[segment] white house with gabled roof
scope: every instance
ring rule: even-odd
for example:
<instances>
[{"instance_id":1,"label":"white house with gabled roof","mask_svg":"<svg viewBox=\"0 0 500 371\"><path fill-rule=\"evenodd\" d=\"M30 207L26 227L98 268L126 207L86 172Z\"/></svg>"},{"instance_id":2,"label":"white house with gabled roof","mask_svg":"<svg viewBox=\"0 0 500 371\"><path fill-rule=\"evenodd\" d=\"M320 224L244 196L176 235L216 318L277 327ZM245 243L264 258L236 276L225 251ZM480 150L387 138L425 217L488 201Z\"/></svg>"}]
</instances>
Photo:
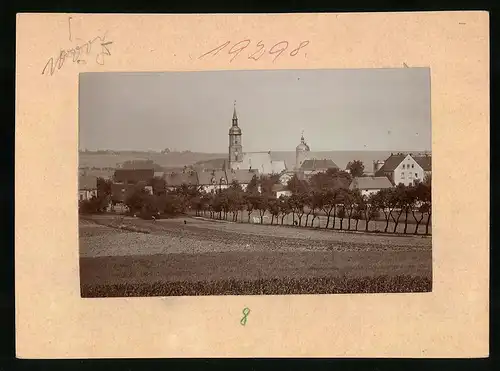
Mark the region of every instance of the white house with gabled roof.
<instances>
[{"instance_id":1,"label":"white house with gabled roof","mask_svg":"<svg viewBox=\"0 0 500 371\"><path fill-rule=\"evenodd\" d=\"M375 174L375 176L385 176L389 178L394 185L401 184L407 186L415 184L417 182L422 182L426 174L431 172L430 166L431 162L431 156L413 156L410 154L396 153L398 154L393 154L386 160L384 164ZM428 168L424 169L420 164L428 164Z\"/></svg>"}]
</instances>

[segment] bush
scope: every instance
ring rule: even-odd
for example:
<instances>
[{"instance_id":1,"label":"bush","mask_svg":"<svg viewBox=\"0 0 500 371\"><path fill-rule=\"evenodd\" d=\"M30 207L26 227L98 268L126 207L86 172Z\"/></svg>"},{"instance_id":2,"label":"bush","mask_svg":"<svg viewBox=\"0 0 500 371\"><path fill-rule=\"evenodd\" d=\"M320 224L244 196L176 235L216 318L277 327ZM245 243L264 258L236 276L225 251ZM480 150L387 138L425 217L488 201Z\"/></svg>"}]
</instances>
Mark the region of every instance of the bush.
<instances>
[{"instance_id":1,"label":"bush","mask_svg":"<svg viewBox=\"0 0 500 371\"><path fill-rule=\"evenodd\" d=\"M91 199L87 200L79 201L79 212L83 214L93 214L105 212L108 205L108 201L109 201L107 197L92 197Z\"/></svg>"}]
</instances>

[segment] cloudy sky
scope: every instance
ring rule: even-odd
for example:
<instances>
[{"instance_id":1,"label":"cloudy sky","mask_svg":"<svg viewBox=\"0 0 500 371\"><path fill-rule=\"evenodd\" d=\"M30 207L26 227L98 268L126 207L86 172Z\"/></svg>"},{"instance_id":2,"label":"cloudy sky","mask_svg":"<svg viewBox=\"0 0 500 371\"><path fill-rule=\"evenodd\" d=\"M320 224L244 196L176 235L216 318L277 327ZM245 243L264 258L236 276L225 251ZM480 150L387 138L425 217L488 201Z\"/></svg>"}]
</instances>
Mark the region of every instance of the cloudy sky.
<instances>
[{"instance_id":1,"label":"cloudy sky","mask_svg":"<svg viewBox=\"0 0 500 371\"><path fill-rule=\"evenodd\" d=\"M228 135L235 99L241 130L244 151L293 151L300 140L302 129L307 142L313 151L347 150L422 151L431 149L430 92L430 71L426 68L402 68L394 69L320 70L229 71L145 73L86 73L80 75L79 94L79 149L144 150L161 150L165 148L198 152L226 153L228 146Z\"/></svg>"}]
</instances>

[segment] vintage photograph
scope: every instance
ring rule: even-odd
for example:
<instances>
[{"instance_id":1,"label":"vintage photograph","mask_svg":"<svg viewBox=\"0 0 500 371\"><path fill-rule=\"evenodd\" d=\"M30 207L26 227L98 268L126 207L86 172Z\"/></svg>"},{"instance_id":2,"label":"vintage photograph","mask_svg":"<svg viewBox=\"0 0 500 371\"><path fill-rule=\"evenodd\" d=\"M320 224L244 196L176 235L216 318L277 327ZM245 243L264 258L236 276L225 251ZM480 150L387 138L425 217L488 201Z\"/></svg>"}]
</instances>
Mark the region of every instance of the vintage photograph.
<instances>
[{"instance_id":1,"label":"vintage photograph","mask_svg":"<svg viewBox=\"0 0 500 371\"><path fill-rule=\"evenodd\" d=\"M426 68L397 68L393 69L274 70L175 72L81 73L79 80L79 158L78 183L80 286L82 297L327 294L354 293L415 293L432 291L432 180L430 70Z\"/></svg>"}]
</instances>

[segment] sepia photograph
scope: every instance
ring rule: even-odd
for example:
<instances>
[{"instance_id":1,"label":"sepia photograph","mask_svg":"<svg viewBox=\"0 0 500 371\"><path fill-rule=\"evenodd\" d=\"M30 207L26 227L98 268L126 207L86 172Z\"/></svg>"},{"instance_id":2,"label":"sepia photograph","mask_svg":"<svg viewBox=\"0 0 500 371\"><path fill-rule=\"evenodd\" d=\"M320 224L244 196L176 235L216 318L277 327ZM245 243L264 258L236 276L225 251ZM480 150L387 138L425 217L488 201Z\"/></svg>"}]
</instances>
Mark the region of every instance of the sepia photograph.
<instances>
[{"instance_id":1,"label":"sepia photograph","mask_svg":"<svg viewBox=\"0 0 500 371\"><path fill-rule=\"evenodd\" d=\"M93 72L79 74L79 150L78 159L79 268L81 298L168 296L417 293L432 292L432 180L430 68L402 68L380 69L238 70L192 72Z\"/></svg>"}]
</instances>

